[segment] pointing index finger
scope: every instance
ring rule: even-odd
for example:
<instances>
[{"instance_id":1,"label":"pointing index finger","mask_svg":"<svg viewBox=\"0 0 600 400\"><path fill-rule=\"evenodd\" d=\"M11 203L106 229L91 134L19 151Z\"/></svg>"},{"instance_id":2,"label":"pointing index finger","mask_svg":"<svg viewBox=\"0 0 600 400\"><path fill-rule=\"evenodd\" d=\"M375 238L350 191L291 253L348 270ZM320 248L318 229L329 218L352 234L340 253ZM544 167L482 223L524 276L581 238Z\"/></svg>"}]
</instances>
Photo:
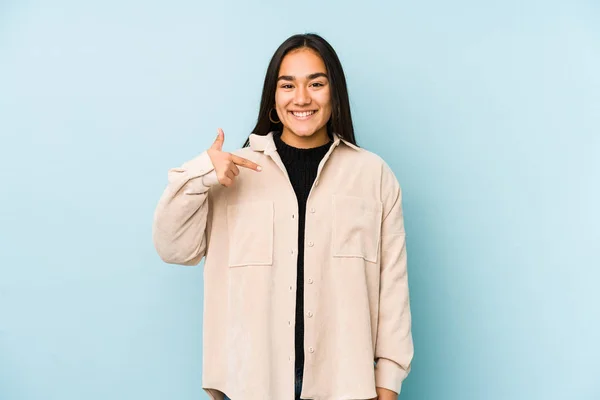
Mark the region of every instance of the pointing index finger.
<instances>
[{"instance_id":1,"label":"pointing index finger","mask_svg":"<svg viewBox=\"0 0 600 400\"><path fill-rule=\"evenodd\" d=\"M255 163L251 161L241 157L232 154L232 159L233 163L237 165L245 168L252 169L257 171L261 171L262 167Z\"/></svg>"}]
</instances>

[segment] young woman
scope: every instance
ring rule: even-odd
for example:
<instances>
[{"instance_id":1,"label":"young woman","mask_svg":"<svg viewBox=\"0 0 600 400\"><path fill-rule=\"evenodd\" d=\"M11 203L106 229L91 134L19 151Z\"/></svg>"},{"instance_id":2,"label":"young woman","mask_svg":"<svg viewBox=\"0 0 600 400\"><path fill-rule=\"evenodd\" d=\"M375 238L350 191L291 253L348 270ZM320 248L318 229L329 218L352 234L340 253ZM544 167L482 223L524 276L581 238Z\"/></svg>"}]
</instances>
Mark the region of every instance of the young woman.
<instances>
[{"instance_id":1,"label":"young woman","mask_svg":"<svg viewBox=\"0 0 600 400\"><path fill-rule=\"evenodd\" d=\"M204 277L203 387L212 399L255 400L284 400L397 399L413 357L405 240L400 187L391 169L380 157L356 146L344 72L334 49L316 34L293 35L278 48L268 65L257 124L243 148L232 153L223 151L224 133L220 129L212 147L195 158L169 171L167 187L156 208L153 231L154 244L161 258L168 263L196 266L205 256Z\"/></svg>"}]
</instances>

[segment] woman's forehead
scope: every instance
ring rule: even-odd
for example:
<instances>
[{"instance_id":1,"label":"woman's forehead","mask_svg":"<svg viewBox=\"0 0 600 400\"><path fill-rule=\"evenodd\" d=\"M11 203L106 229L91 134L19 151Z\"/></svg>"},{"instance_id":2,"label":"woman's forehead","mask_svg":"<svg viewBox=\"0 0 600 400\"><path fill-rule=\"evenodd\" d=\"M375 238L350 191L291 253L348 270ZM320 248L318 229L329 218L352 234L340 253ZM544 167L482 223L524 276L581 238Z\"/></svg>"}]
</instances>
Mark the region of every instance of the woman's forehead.
<instances>
[{"instance_id":1,"label":"woman's forehead","mask_svg":"<svg viewBox=\"0 0 600 400\"><path fill-rule=\"evenodd\" d=\"M301 78L317 72L326 72L326 68L322 59L314 50L306 48L302 48L289 53L283 58L278 75L287 75Z\"/></svg>"}]
</instances>

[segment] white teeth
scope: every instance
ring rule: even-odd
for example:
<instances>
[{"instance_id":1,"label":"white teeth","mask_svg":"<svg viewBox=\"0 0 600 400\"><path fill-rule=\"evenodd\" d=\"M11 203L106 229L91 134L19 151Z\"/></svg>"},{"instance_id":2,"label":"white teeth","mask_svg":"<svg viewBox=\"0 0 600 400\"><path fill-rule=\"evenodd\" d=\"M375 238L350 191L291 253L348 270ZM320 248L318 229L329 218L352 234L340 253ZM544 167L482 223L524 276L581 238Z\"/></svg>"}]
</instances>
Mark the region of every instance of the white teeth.
<instances>
[{"instance_id":1,"label":"white teeth","mask_svg":"<svg viewBox=\"0 0 600 400\"><path fill-rule=\"evenodd\" d=\"M292 114L298 117L306 117L315 113L315 111L310 111L308 112L292 112Z\"/></svg>"}]
</instances>

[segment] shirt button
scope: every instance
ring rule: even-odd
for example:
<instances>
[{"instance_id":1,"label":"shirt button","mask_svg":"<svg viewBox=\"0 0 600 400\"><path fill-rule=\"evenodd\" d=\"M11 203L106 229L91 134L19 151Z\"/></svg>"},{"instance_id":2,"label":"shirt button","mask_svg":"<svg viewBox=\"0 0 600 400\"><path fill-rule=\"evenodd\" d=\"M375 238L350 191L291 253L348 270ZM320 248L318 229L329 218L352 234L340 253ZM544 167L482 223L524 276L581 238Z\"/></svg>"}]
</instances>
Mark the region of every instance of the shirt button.
<instances>
[{"instance_id":1,"label":"shirt button","mask_svg":"<svg viewBox=\"0 0 600 400\"><path fill-rule=\"evenodd\" d=\"M313 315L313 313L309 311L308 310L307 315L310 319Z\"/></svg>"},{"instance_id":2,"label":"shirt button","mask_svg":"<svg viewBox=\"0 0 600 400\"><path fill-rule=\"evenodd\" d=\"M292 356L290 356L288 357L289 361L292 361L293 357L292 359Z\"/></svg>"},{"instance_id":3,"label":"shirt button","mask_svg":"<svg viewBox=\"0 0 600 400\"><path fill-rule=\"evenodd\" d=\"M288 321L288 326L291 326L292 325L291 321Z\"/></svg>"},{"instance_id":4,"label":"shirt button","mask_svg":"<svg viewBox=\"0 0 600 400\"><path fill-rule=\"evenodd\" d=\"M204 169L200 169L199 172L201 174L205 173L204 172Z\"/></svg>"},{"instance_id":5,"label":"shirt button","mask_svg":"<svg viewBox=\"0 0 600 400\"><path fill-rule=\"evenodd\" d=\"M291 249L290 252L293 256L294 253L294 249Z\"/></svg>"},{"instance_id":6,"label":"shirt button","mask_svg":"<svg viewBox=\"0 0 600 400\"><path fill-rule=\"evenodd\" d=\"M315 209L314 208L310 208L310 212L313 213L315 213Z\"/></svg>"},{"instance_id":7,"label":"shirt button","mask_svg":"<svg viewBox=\"0 0 600 400\"><path fill-rule=\"evenodd\" d=\"M312 284L314 282L312 278L309 278L308 281L309 284Z\"/></svg>"},{"instance_id":8,"label":"shirt button","mask_svg":"<svg viewBox=\"0 0 600 400\"><path fill-rule=\"evenodd\" d=\"M319 180L316 180L315 182L315 186L318 186L319 182Z\"/></svg>"},{"instance_id":9,"label":"shirt button","mask_svg":"<svg viewBox=\"0 0 600 400\"><path fill-rule=\"evenodd\" d=\"M309 241L308 244L309 247L313 247L314 245L315 244L311 241Z\"/></svg>"},{"instance_id":10,"label":"shirt button","mask_svg":"<svg viewBox=\"0 0 600 400\"><path fill-rule=\"evenodd\" d=\"M293 288L290 284L289 289L290 292L291 290L292 292Z\"/></svg>"},{"instance_id":11,"label":"shirt button","mask_svg":"<svg viewBox=\"0 0 600 400\"><path fill-rule=\"evenodd\" d=\"M293 221L295 218L295 214L291 214L293 215L291 217Z\"/></svg>"},{"instance_id":12,"label":"shirt button","mask_svg":"<svg viewBox=\"0 0 600 400\"><path fill-rule=\"evenodd\" d=\"M313 347L309 347L309 351L310 353L314 353L314 348Z\"/></svg>"}]
</instances>

